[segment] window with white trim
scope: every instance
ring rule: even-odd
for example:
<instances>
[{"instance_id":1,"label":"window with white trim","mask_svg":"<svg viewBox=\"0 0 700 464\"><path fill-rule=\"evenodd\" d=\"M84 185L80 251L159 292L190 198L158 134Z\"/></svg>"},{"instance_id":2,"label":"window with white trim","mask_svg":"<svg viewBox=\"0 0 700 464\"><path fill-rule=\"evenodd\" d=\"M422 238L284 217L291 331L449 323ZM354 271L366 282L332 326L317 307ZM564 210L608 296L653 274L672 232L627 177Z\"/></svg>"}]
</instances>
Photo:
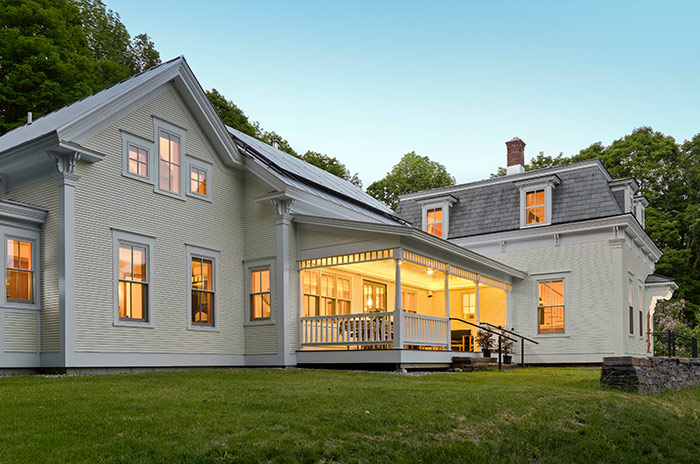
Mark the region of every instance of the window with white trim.
<instances>
[{"instance_id":1,"label":"window with white trim","mask_svg":"<svg viewBox=\"0 0 700 464\"><path fill-rule=\"evenodd\" d=\"M270 320L271 316L271 300L270 277L270 267L263 267L250 270L250 284L251 284L249 296L250 300L249 304L250 316L250 321L265 320Z\"/></svg>"},{"instance_id":2,"label":"window with white trim","mask_svg":"<svg viewBox=\"0 0 700 464\"><path fill-rule=\"evenodd\" d=\"M30 304L34 302L34 260L33 251L34 247L32 241L12 238L7 238L6 261L6 302L21 303L26 303Z\"/></svg>"},{"instance_id":3,"label":"window with white trim","mask_svg":"<svg viewBox=\"0 0 700 464\"><path fill-rule=\"evenodd\" d=\"M127 173L148 179L149 177L149 149L133 144L129 143L127 150Z\"/></svg>"},{"instance_id":4,"label":"window with white trim","mask_svg":"<svg viewBox=\"0 0 700 464\"><path fill-rule=\"evenodd\" d=\"M320 273L316 271L304 270L302 274L303 300L303 308L305 316L322 316L331 315L350 314L351 308L351 279L348 277L324 273Z\"/></svg>"},{"instance_id":5,"label":"window with white trim","mask_svg":"<svg viewBox=\"0 0 700 464\"><path fill-rule=\"evenodd\" d=\"M190 288L191 308L190 321L192 325L205 326L213 327L216 315L215 312L215 281L214 274L215 272L214 259L210 257L205 257L194 255L190 257L191 271L191 284Z\"/></svg>"},{"instance_id":6,"label":"window with white trim","mask_svg":"<svg viewBox=\"0 0 700 464\"><path fill-rule=\"evenodd\" d=\"M148 294L149 280L149 266L147 262L148 246L134 243L119 241L118 305L119 320L132 321L147 322L149 302Z\"/></svg>"},{"instance_id":7,"label":"window with white trim","mask_svg":"<svg viewBox=\"0 0 700 464\"><path fill-rule=\"evenodd\" d=\"M638 312L639 322L639 336L643 338L643 311L644 307L643 302L643 288L641 283L638 283L638 302L639 308Z\"/></svg>"},{"instance_id":8,"label":"window with white trim","mask_svg":"<svg viewBox=\"0 0 700 464\"><path fill-rule=\"evenodd\" d=\"M412 313L417 313L417 292L410 290L402 290L402 309L407 312Z\"/></svg>"},{"instance_id":9,"label":"window with white trim","mask_svg":"<svg viewBox=\"0 0 700 464\"><path fill-rule=\"evenodd\" d=\"M159 189L165 191L180 195L181 191L181 187L180 183L181 179L181 138L177 135L163 129L159 129Z\"/></svg>"},{"instance_id":10,"label":"window with white trim","mask_svg":"<svg viewBox=\"0 0 700 464\"><path fill-rule=\"evenodd\" d=\"M437 208L433 208L427 209L426 214L426 229L429 234L439 237L443 237L443 208L439 207Z\"/></svg>"},{"instance_id":11,"label":"window with white trim","mask_svg":"<svg viewBox=\"0 0 700 464\"><path fill-rule=\"evenodd\" d=\"M208 195L207 194L207 179L208 175L207 171L196 166L190 166L190 192L204 196Z\"/></svg>"},{"instance_id":12,"label":"window with white trim","mask_svg":"<svg viewBox=\"0 0 700 464\"><path fill-rule=\"evenodd\" d=\"M525 214L526 220L526 224L537 224L545 222L545 189L538 189L540 190L527 191L525 195L526 197Z\"/></svg>"},{"instance_id":13,"label":"window with white trim","mask_svg":"<svg viewBox=\"0 0 700 464\"><path fill-rule=\"evenodd\" d=\"M565 329L565 314L564 291L564 284L563 280L547 280L538 282L538 329L540 334L555 333L564 333Z\"/></svg>"}]
</instances>

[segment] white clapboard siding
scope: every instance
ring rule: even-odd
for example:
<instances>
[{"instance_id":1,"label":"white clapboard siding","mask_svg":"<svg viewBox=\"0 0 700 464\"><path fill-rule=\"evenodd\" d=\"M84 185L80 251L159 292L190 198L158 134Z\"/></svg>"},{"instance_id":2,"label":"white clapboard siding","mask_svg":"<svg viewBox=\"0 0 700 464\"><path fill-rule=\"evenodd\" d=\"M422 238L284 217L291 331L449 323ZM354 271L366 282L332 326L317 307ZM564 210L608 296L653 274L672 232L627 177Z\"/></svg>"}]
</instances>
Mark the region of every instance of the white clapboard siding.
<instances>
[{"instance_id":1,"label":"white clapboard siding","mask_svg":"<svg viewBox=\"0 0 700 464\"><path fill-rule=\"evenodd\" d=\"M39 349L38 315L33 313L6 312L4 320L5 330L5 352L37 353Z\"/></svg>"},{"instance_id":2,"label":"white clapboard siding","mask_svg":"<svg viewBox=\"0 0 700 464\"><path fill-rule=\"evenodd\" d=\"M5 198L45 208L48 212L45 222L42 226L40 244L40 270L41 318L41 350L44 352L59 351L59 329L58 270L59 266L58 259L59 208L58 191L55 179L52 178L14 190L3 196Z\"/></svg>"},{"instance_id":3,"label":"white clapboard siding","mask_svg":"<svg viewBox=\"0 0 700 464\"><path fill-rule=\"evenodd\" d=\"M243 262L244 256L244 211L251 203L245 192L242 177L222 170L192 121L182 107L173 87L165 85L160 94L136 107L128 114L83 143L86 147L105 154L105 159L92 165L79 163L76 170L81 177L76 188L76 294L75 317L76 351L84 352L227 354L242 354L244 350L243 312L244 308ZM154 192L153 185L122 176L122 130L149 140L153 140L154 130L152 115L187 130L186 145L181 152L212 164L208 185L211 202L187 196L184 201ZM154 299L151 303L154 325L153 329L113 326L114 303L112 228L155 238L153 275ZM216 292L218 331L188 330L189 265L186 252L187 245L220 251L218 288Z\"/></svg>"}]
</instances>

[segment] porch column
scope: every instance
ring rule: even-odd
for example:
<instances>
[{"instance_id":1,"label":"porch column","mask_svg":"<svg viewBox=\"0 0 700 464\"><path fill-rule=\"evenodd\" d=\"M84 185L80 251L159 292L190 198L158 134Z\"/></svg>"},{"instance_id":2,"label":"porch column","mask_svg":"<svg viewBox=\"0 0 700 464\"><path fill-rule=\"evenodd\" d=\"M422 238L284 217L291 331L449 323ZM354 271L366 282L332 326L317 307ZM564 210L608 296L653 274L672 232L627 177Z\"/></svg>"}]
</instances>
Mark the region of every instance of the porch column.
<instances>
[{"instance_id":1,"label":"porch column","mask_svg":"<svg viewBox=\"0 0 700 464\"><path fill-rule=\"evenodd\" d=\"M394 349L402 349L404 344L403 323L402 300L401 275L402 249L396 249L395 266L395 293L394 326Z\"/></svg>"},{"instance_id":2,"label":"porch column","mask_svg":"<svg viewBox=\"0 0 700 464\"><path fill-rule=\"evenodd\" d=\"M290 278L289 237L289 228L291 224L291 206L295 200L285 197L273 199L277 214L275 219L276 229L276 252L277 256L276 263L277 314L278 344L278 353L279 361L282 366L288 366L296 364L291 354L290 338L291 320L290 314L292 309L289 297L289 290L291 285Z\"/></svg>"},{"instance_id":3,"label":"porch column","mask_svg":"<svg viewBox=\"0 0 700 464\"><path fill-rule=\"evenodd\" d=\"M480 274L476 282L476 319L477 325L480 325L481 321L480 312Z\"/></svg>"},{"instance_id":4,"label":"porch column","mask_svg":"<svg viewBox=\"0 0 700 464\"><path fill-rule=\"evenodd\" d=\"M449 281L450 267L448 264L447 269L445 276L445 312L447 320L446 338L447 348L448 351L451 350L451 331L450 308Z\"/></svg>"},{"instance_id":5,"label":"porch column","mask_svg":"<svg viewBox=\"0 0 700 464\"><path fill-rule=\"evenodd\" d=\"M75 166L80 157L79 153L62 154L64 153L49 152L49 156L54 160L55 178L58 186L59 204L59 277L58 281L59 299L59 354L58 367L70 367L74 364L75 344L75 188L79 177L75 172Z\"/></svg>"}]
</instances>

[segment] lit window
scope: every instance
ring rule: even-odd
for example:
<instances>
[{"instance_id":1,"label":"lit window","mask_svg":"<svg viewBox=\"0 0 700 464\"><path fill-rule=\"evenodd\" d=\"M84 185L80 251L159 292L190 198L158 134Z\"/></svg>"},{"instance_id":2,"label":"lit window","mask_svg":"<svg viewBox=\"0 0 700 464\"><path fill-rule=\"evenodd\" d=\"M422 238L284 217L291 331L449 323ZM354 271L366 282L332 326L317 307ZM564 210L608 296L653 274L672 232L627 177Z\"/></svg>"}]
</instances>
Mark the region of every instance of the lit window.
<instances>
[{"instance_id":1,"label":"lit window","mask_svg":"<svg viewBox=\"0 0 700 464\"><path fill-rule=\"evenodd\" d=\"M639 309L638 313L639 319L639 336L642 337L643 335L643 290L642 285L638 286Z\"/></svg>"},{"instance_id":2,"label":"lit window","mask_svg":"<svg viewBox=\"0 0 700 464\"><path fill-rule=\"evenodd\" d=\"M335 276L330 274L320 274L315 271L304 271L302 275L304 314L307 316L321 316L341 314L349 314L351 307L350 279L346 277Z\"/></svg>"},{"instance_id":3,"label":"lit window","mask_svg":"<svg viewBox=\"0 0 700 464\"><path fill-rule=\"evenodd\" d=\"M302 278L303 284L304 314L307 316L320 316L319 293L319 273L314 271L304 271Z\"/></svg>"},{"instance_id":4,"label":"lit window","mask_svg":"<svg viewBox=\"0 0 700 464\"><path fill-rule=\"evenodd\" d=\"M197 257L192 257L191 266L192 266L191 289L191 323L197 325L214 326L214 304L215 294L213 270L213 261L209 259Z\"/></svg>"},{"instance_id":5,"label":"lit window","mask_svg":"<svg viewBox=\"0 0 700 464\"><path fill-rule=\"evenodd\" d=\"M402 291L402 309L410 313L416 313L417 309L417 296L416 292L412 291Z\"/></svg>"},{"instance_id":6,"label":"lit window","mask_svg":"<svg viewBox=\"0 0 700 464\"><path fill-rule=\"evenodd\" d=\"M148 168L148 150L144 148L135 145L129 144L128 149L128 173L147 178L149 177Z\"/></svg>"},{"instance_id":7,"label":"lit window","mask_svg":"<svg viewBox=\"0 0 700 464\"><path fill-rule=\"evenodd\" d=\"M476 315L476 294L471 292L467 293L462 293L462 307L463 317L466 319L475 319Z\"/></svg>"},{"instance_id":8,"label":"lit window","mask_svg":"<svg viewBox=\"0 0 700 464\"><path fill-rule=\"evenodd\" d=\"M271 309L270 276L270 272L269 268L251 270L250 308L250 320L263 320L270 319Z\"/></svg>"},{"instance_id":9,"label":"lit window","mask_svg":"<svg viewBox=\"0 0 700 464\"><path fill-rule=\"evenodd\" d=\"M385 284L368 281L363 281L363 292L364 312L374 312L386 310L386 302L387 288Z\"/></svg>"},{"instance_id":10,"label":"lit window","mask_svg":"<svg viewBox=\"0 0 700 464\"><path fill-rule=\"evenodd\" d=\"M545 190L538 190L534 191L526 192L526 209L525 213L526 217L526 224L532 224L543 223L545 220Z\"/></svg>"},{"instance_id":11,"label":"lit window","mask_svg":"<svg viewBox=\"0 0 700 464\"><path fill-rule=\"evenodd\" d=\"M427 210L426 224L427 228L426 229L429 234L441 237L443 236L443 213L442 208L433 208Z\"/></svg>"},{"instance_id":12,"label":"lit window","mask_svg":"<svg viewBox=\"0 0 700 464\"><path fill-rule=\"evenodd\" d=\"M195 166L190 166L190 189L192 193L194 193L205 196L207 195L207 171Z\"/></svg>"},{"instance_id":13,"label":"lit window","mask_svg":"<svg viewBox=\"0 0 700 464\"><path fill-rule=\"evenodd\" d=\"M180 183L180 137L163 130L160 130L159 135L160 144L159 189L179 194L181 190Z\"/></svg>"},{"instance_id":14,"label":"lit window","mask_svg":"<svg viewBox=\"0 0 700 464\"><path fill-rule=\"evenodd\" d=\"M32 250L33 249L32 242L12 239L7 239L6 287L6 300L10 302L33 303L33 282L34 276Z\"/></svg>"},{"instance_id":15,"label":"lit window","mask_svg":"<svg viewBox=\"0 0 700 464\"><path fill-rule=\"evenodd\" d=\"M564 333L564 312L565 310L563 292L563 280L539 281L539 298L538 302L539 324L539 333Z\"/></svg>"},{"instance_id":16,"label":"lit window","mask_svg":"<svg viewBox=\"0 0 700 464\"><path fill-rule=\"evenodd\" d=\"M118 292L119 318L125 320L147 321L148 307L148 279L146 259L147 259L147 247L136 245L128 243L119 243L119 269Z\"/></svg>"}]
</instances>

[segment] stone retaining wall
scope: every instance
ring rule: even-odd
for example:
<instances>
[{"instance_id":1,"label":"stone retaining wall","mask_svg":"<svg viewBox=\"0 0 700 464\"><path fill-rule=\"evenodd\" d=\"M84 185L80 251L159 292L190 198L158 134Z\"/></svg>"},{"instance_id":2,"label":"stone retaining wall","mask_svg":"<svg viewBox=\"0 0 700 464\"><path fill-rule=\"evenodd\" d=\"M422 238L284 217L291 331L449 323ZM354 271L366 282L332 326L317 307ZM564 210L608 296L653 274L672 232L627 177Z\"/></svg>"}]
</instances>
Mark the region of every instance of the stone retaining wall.
<instances>
[{"instance_id":1,"label":"stone retaining wall","mask_svg":"<svg viewBox=\"0 0 700 464\"><path fill-rule=\"evenodd\" d=\"M645 358L626 356L628 357L604 357L601 375L601 383L608 386L612 386L643 393L660 392L669 389L676 389L691 386L700 385L700 358L651 357Z\"/></svg>"}]
</instances>

